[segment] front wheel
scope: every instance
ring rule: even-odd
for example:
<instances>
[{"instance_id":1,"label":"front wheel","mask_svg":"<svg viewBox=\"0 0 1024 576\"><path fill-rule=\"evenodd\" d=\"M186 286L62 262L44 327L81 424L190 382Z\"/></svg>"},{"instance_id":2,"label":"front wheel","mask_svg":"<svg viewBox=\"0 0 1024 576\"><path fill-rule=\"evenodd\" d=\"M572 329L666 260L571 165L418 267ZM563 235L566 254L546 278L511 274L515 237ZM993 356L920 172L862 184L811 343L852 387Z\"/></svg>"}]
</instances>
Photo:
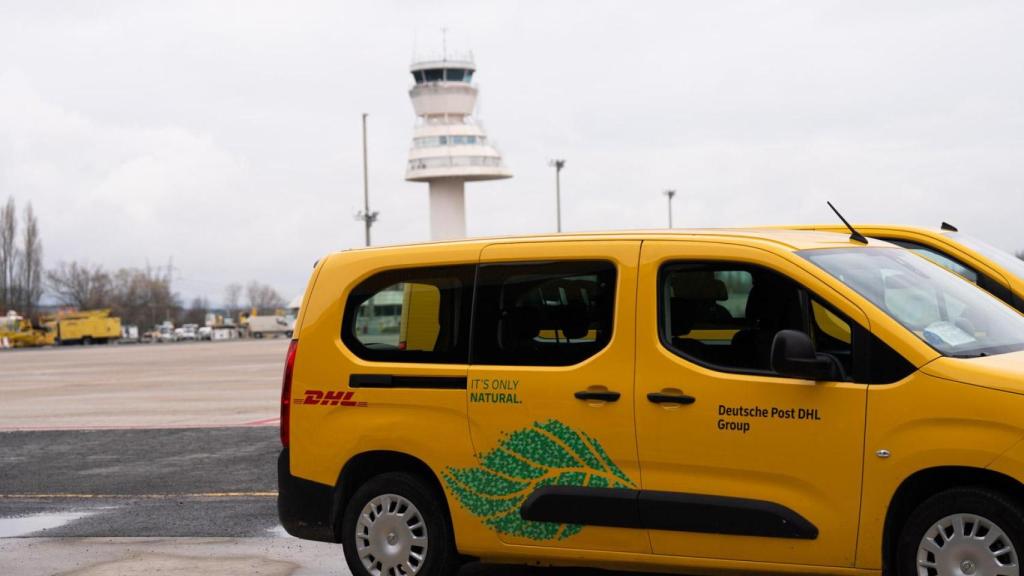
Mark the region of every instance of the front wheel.
<instances>
[{"instance_id":1,"label":"front wheel","mask_svg":"<svg viewBox=\"0 0 1024 576\"><path fill-rule=\"evenodd\" d=\"M997 492L980 488L961 488L940 493L923 502L909 517L900 538L898 549L898 576L1020 576L1020 561L1019 552L1024 544L1024 513L1017 502Z\"/></svg>"},{"instance_id":2,"label":"front wheel","mask_svg":"<svg viewBox=\"0 0 1024 576\"><path fill-rule=\"evenodd\" d=\"M452 532L444 508L445 497L416 476L404 473L386 473L370 479L357 490L348 503L342 520L342 541L345 557L353 576L451 576L457 572L459 565Z\"/></svg>"}]
</instances>

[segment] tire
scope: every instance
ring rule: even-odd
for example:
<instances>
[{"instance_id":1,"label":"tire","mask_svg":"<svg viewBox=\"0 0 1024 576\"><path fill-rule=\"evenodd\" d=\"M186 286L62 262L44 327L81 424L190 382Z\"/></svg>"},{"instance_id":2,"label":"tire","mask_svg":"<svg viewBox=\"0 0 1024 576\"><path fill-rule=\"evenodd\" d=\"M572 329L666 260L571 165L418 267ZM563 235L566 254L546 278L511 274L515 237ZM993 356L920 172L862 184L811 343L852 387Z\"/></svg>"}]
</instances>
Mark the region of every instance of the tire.
<instances>
[{"instance_id":1,"label":"tire","mask_svg":"<svg viewBox=\"0 0 1024 576\"><path fill-rule=\"evenodd\" d=\"M1019 502L993 490L973 487L953 489L937 494L924 502L909 516L899 539L897 549L897 576L944 576L948 574L1007 576L1019 573L1022 553L1024 549L1024 515ZM925 563L919 567L919 560Z\"/></svg>"},{"instance_id":2,"label":"tire","mask_svg":"<svg viewBox=\"0 0 1024 576\"><path fill-rule=\"evenodd\" d=\"M419 478L407 473L398 472L382 474L372 478L357 489L348 503L342 519L342 541L345 558L353 576L454 576L460 564L443 496ZM405 504L411 505L402 517L397 514ZM389 548L395 552L393 556L380 556ZM418 563L416 557L417 548L420 552ZM410 564L395 563L405 560ZM386 540L390 535L394 540Z\"/></svg>"}]
</instances>

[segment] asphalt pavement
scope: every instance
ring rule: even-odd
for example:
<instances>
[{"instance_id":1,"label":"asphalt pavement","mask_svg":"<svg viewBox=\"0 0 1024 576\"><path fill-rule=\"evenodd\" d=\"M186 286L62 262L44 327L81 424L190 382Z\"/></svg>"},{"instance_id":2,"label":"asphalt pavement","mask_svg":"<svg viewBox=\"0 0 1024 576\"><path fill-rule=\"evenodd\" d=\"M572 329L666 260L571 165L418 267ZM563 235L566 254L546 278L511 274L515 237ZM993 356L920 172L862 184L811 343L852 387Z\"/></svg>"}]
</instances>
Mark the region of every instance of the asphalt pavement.
<instances>
[{"instance_id":1,"label":"asphalt pavement","mask_svg":"<svg viewBox=\"0 0 1024 576\"><path fill-rule=\"evenodd\" d=\"M225 343L77 348L0 353L0 576L104 576L138 574L312 576L349 576L339 545L304 541L288 536L278 524L276 508L276 459L280 448L276 418L284 340ZM599 576L608 572L578 569L546 569L476 565L467 566L459 576Z\"/></svg>"}]
</instances>

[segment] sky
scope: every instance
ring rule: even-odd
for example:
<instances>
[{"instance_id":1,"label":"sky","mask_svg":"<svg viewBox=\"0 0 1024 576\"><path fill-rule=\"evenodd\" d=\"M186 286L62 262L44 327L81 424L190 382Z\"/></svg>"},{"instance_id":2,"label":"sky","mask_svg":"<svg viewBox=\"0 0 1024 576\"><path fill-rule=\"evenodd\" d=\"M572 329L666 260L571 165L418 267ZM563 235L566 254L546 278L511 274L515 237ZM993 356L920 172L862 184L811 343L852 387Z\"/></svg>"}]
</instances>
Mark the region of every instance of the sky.
<instances>
[{"instance_id":1,"label":"sky","mask_svg":"<svg viewBox=\"0 0 1024 576\"><path fill-rule=\"evenodd\" d=\"M471 236L549 232L555 229L554 173L549 158L567 159L562 175L563 227L566 231L653 228L667 225L665 189L675 189L675 226L704 227L833 222L825 200L832 200L850 220L936 226L944 220L1010 251L1024 246L1024 2L868 1L516 1L221 1L0 2L0 198L34 204L42 230L46 265L78 260L111 268L173 264L175 288L186 301L198 295L219 303L227 283L256 281L272 284L287 300L303 291L314 261L329 252L363 245L363 228L353 215L362 207L361 113L369 115L369 172L372 210L380 210L374 245L428 240L427 185L403 181L415 118L408 97L412 59L439 53L443 27L452 51L472 51L477 66L478 116L515 175L513 179L467 184L467 230Z\"/></svg>"}]
</instances>

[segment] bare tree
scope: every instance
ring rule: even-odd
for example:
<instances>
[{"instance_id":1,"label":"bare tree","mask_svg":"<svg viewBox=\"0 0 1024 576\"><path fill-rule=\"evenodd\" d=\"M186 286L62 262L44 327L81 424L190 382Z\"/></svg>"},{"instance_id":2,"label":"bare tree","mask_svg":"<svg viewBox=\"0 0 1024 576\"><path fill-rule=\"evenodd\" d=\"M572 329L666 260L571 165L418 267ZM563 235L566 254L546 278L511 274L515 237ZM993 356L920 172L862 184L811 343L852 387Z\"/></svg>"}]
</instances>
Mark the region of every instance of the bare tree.
<instances>
[{"instance_id":1,"label":"bare tree","mask_svg":"<svg viewBox=\"0 0 1024 576\"><path fill-rule=\"evenodd\" d=\"M9 309L16 305L19 296L17 288L18 250L16 243L17 231L16 204L13 198L8 198L7 202L0 211L0 309Z\"/></svg>"},{"instance_id":2,"label":"bare tree","mask_svg":"<svg viewBox=\"0 0 1024 576\"><path fill-rule=\"evenodd\" d=\"M156 268L148 266L144 268L122 268L115 273L112 279L112 306L115 315L119 316L124 324L143 326L153 326L165 320L176 320L181 312L181 303L178 296L173 290L170 269Z\"/></svg>"},{"instance_id":3,"label":"bare tree","mask_svg":"<svg viewBox=\"0 0 1024 576\"><path fill-rule=\"evenodd\" d=\"M38 223L30 202L24 210L24 230L22 242L19 279L23 313L27 316L33 314L42 296L43 290L42 274L43 266L43 252Z\"/></svg>"},{"instance_id":4,"label":"bare tree","mask_svg":"<svg viewBox=\"0 0 1024 576\"><path fill-rule=\"evenodd\" d=\"M189 308L185 314L185 322L194 324L203 325L206 319L206 315L210 307L209 302L206 298L196 296L192 301Z\"/></svg>"},{"instance_id":5,"label":"bare tree","mask_svg":"<svg viewBox=\"0 0 1024 576\"><path fill-rule=\"evenodd\" d=\"M82 310L111 307L112 303L112 280L110 275L99 265L92 266L75 262L69 264L62 262L54 269L48 271L46 275L49 288L53 294L62 305L69 306Z\"/></svg>"},{"instance_id":6,"label":"bare tree","mask_svg":"<svg viewBox=\"0 0 1024 576\"><path fill-rule=\"evenodd\" d=\"M224 305L227 316L233 317L239 312L240 301L243 288L240 283L232 283L225 288Z\"/></svg>"},{"instance_id":7,"label":"bare tree","mask_svg":"<svg viewBox=\"0 0 1024 576\"><path fill-rule=\"evenodd\" d=\"M260 312L265 311L270 311L284 306L284 300L274 288L268 285L260 283L256 281L251 281L246 289L246 293L250 306Z\"/></svg>"}]
</instances>

